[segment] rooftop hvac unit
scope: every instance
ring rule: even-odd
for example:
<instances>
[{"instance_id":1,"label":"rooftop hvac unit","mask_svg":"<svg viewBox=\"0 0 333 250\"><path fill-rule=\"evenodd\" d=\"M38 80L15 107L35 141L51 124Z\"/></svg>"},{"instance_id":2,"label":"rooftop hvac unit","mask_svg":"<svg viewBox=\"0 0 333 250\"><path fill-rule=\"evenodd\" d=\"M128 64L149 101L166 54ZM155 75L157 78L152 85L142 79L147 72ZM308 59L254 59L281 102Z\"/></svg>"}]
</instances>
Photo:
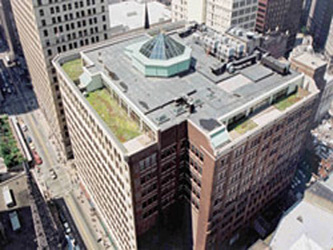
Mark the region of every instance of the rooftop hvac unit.
<instances>
[{"instance_id":1,"label":"rooftop hvac unit","mask_svg":"<svg viewBox=\"0 0 333 250\"><path fill-rule=\"evenodd\" d=\"M249 32L246 33L247 38L249 39L253 39L254 35L254 33L249 31Z\"/></svg>"},{"instance_id":2,"label":"rooftop hvac unit","mask_svg":"<svg viewBox=\"0 0 333 250\"><path fill-rule=\"evenodd\" d=\"M288 74L290 69L290 65L289 63L285 64L279 61L271 56L266 56L268 57L264 57L261 59L261 63L267 67L283 75L284 75Z\"/></svg>"}]
</instances>

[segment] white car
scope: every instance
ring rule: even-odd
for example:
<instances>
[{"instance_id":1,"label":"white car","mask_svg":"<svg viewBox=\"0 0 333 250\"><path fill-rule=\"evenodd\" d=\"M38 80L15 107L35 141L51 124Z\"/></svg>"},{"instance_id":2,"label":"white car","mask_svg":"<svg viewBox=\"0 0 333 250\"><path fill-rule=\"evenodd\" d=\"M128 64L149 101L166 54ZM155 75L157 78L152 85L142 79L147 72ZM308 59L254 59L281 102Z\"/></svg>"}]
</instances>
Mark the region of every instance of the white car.
<instances>
[{"instance_id":1,"label":"white car","mask_svg":"<svg viewBox=\"0 0 333 250\"><path fill-rule=\"evenodd\" d=\"M66 234L69 234L71 232L71 228L69 226L68 222L66 222L63 224L65 229Z\"/></svg>"},{"instance_id":2,"label":"white car","mask_svg":"<svg viewBox=\"0 0 333 250\"><path fill-rule=\"evenodd\" d=\"M26 124L22 123L22 129L25 133L28 129L28 128Z\"/></svg>"},{"instance_id":3,"label":"white car","mask_svg":"<svg viewBox=\"0 0 333 250\"><path fill-rule=\"evenodd\" d=\"M51 177L54 181L57 177L57 175L55 171L53 170L55 169L50 169Z\"/></svg>"}]
</instances>

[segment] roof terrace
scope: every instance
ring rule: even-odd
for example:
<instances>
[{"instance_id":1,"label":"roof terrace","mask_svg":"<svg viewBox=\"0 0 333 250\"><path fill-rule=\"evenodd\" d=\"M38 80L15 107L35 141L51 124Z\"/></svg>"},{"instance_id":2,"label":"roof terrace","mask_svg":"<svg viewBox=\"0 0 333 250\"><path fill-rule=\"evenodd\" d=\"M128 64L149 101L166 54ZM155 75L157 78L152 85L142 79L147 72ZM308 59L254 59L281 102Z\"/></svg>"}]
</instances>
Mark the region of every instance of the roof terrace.
<instances>
[{"instance_id":1,"label":"roof terrace","mask_svg":"<svg viewBox=\"0 0 333 250\"><path fill-rule=\"evenodd\" d=\"M71 80L74 82L78 80L79 80L79 76L83 73L82 62L80 58L79 58L67 62L62 65L63 70L64 70Z\"/></svg>"},{"instance_id":2,"label":"roof terrace","mask_svg":"<svg viewBox=\"0 0 333 250\"><path fill-rule=\"evenodd\" d=\"M132 139L142 134L141 133L139 125L132 119L128 115L111 96L106 88L102 88L94 91L87 94L86 99L106 124L113 132L119 141L123 143Z\"/></svg>"},{"instance_id":3,"label":"roof terrace","mask_svg":"<svg viewBox=\"0 0 333 250\"><path fill-rule=\"evenodd\" d=\"M122 143L129 152L134 152L142 147L151 143L152 141L151 137L144 132L139 120L128 110L126 105L120 103L116 96L112 94L106 86L106 83L101 82L88 91L86 88L90 86L85 85L86 78L84 72L85 68L90 66L84 64L81 58L74 58L76 59L69 60L62 64L62 68L67 75L73 82L83 95L93 109L103 121L120 143Z\"/></svg>"}]
</instances>

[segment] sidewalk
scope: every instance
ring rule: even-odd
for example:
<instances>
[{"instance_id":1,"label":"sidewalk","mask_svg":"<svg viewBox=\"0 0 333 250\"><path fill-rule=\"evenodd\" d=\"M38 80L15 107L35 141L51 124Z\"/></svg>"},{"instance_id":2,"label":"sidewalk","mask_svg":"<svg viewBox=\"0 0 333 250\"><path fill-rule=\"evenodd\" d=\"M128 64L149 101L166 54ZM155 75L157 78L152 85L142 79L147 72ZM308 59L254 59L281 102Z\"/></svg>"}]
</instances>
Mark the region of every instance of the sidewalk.
<instances>
[{"instance_id":1,"label":"sidewalk","mask_svg":"<svg viewBox=\"0 0 333 250\"><path fill-rule=\"evenodd\" d=\"M80 186L80 184L76 183L71 194L76 204L77 208L84 218L84 220L90 230L89 230L95 241L98 245L99 249L114 249L108 237L105 232L103 227L100 222L96 211L92 207Z\"/></svg>"},{"instance_id":2,"label":"sidewalk","mask_svg":"<svg viewBox=\"0 0 333 250\"><path fill-rule=\"evenodd\" d=\"M38 180L39 188L44 191L43 193L47 198L51 198L51 194L55 194L53 191L60 189L62 190L61 195L64 199L64 200L84 243L88 249L114 249L102 226L96 213L92 209L87 198L84 194L80 187L78 177L75 170L71 166L71 162L66 166L60 163L59 162L59 154L56 148L56 143L52 137L52 132L45 118L40 110L36 110L25 116L25 117L30 129L29 133L33 133L35 141L38 144L40 152L45 160L42 166L40 166L40 174L37 173L37 167L32 171L34 175ZM58 173L58 179L64 174L68 175L69 183L68 188L65 188L64 183L58 183L56 188L54 185L49 187L46 181L48 178L50 168L54 168ZM54 182L54 180L49 180L49 182Z\"/></svg>"}]
</instances>

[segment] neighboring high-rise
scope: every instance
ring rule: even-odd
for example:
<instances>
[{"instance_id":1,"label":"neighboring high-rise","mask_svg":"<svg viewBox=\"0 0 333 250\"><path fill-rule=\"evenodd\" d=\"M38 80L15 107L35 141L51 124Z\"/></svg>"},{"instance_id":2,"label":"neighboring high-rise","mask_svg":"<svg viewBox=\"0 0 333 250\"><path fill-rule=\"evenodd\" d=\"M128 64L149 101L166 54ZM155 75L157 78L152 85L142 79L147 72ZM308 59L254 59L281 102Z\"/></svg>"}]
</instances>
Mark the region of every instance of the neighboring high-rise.
<instances>
[{"instance_id":1,"label":"neighboring high-rise","mask_svg":"<svg viewBox=\"0 0 333 250\"><path fill-rule=\"evenodd\" d=\"M325 53L327 56L331 65L333 65L333 16L331 22L331 23L327 39L325 46Z\"/></svg>"},{"instance_id":2,"label":"neighboring high-rise","mask_svg":"<svg viewBox=\"0 0 333 250\"><path fill-rule=\"evenodd\" d=\"M196 41L202 34L192 29L193 34L183 38L170 26L165 26L162 33L156 30L150 30L149 35L142 32L127 34L100 46L64 53L53 60L57 72L74 153L77 158L76 165L80 177L103 219L118 249L137 249L137 239L155 225L159 217L167 218L168 211L176 202L189 203L193 249L208 249L233 236L240 229L251 222L263 208L272 203L291 183L314 113L313 105L317 100L319 91L313 79L289 68L289 64L256 53L228 63L224 63L207 53ZM313 70L317 64L308 54L294 58L294 63L306 61Z\"/></svg>"},{"instance_id":3,"label":"neighboring high-rise","mask_svg":"<svg viewBox=\"0 0 333 250\"><path fill-rule=\"evenodd\" d=\"M303 0L259 0L258 5L258 10L256 24L256 29L257 31L265 34L266 32L278 29L280 31L284 32L288 31L289 37L287 44L287 49L290 50L293 48L295 41L296 35L299 29L302 12L302 8Z\"/></svg>"},{"instance_id":4,"label":"neighboring high-rise","mask_svg":"<svg viewBox=\"0 0 333 250\"><path fill-rule=\"evenodd\" d=\"M90 44L104 40L109 37L109 25L108 4L107 0L56 1L58 0L13 0L11 3L20 39L31 77L34 88L40 107L53 130L54 135L63 153L66 158L71 158L72 154L69 136L60 92L55 70L52 66L51 62L55 55L62 52L74 49Z\"/></svg>"},{"instance_id":5,"label":"neighboring high-rise","mask_svg":"<svg viewBox=\"0 0 333 250\"><path fill-rule=\"evenodd\" d=\"M1 0L0 3L0 15L1 25L3 30L3 34L7 42L8 48L10 53L9 56L12 59L14 59L14 56L17 52L19 42L17 38L16 29L15 23L14 25L13 20L11 5L9 0Z\"/></svg>"},{"instance_id":6,"label":"neighboring high-rise","mask_svg":"<svg viewBox=\"0 0 333 250\"><path fill-rule=\"evenodd\" d=\"M332 19L333 11L333 0L313 0L311 4L311 6L308 20L307 24L307 28L310 34L313 36L315 49L316 48L323 48L326 42L327 37L329 32L330 24Z\"/></svg>"},{"instance_id":7,"label":"neighboring high-rise","mask_svg":"<svg viewBox=\"0 0 333 250\"><path fill-rule=\"evenodd\" d=\"M186 1L180 0L172 0L172 17L173 21L185 20L198 22L199 24L203 23L219 32L224 32L232 26L239 26L246 29L254 30L256 17L258 0L241 0L243 1L235 0L230 1L220 0L201 0L197 1L191 0Z\"/></svg>"}]
</instances>

